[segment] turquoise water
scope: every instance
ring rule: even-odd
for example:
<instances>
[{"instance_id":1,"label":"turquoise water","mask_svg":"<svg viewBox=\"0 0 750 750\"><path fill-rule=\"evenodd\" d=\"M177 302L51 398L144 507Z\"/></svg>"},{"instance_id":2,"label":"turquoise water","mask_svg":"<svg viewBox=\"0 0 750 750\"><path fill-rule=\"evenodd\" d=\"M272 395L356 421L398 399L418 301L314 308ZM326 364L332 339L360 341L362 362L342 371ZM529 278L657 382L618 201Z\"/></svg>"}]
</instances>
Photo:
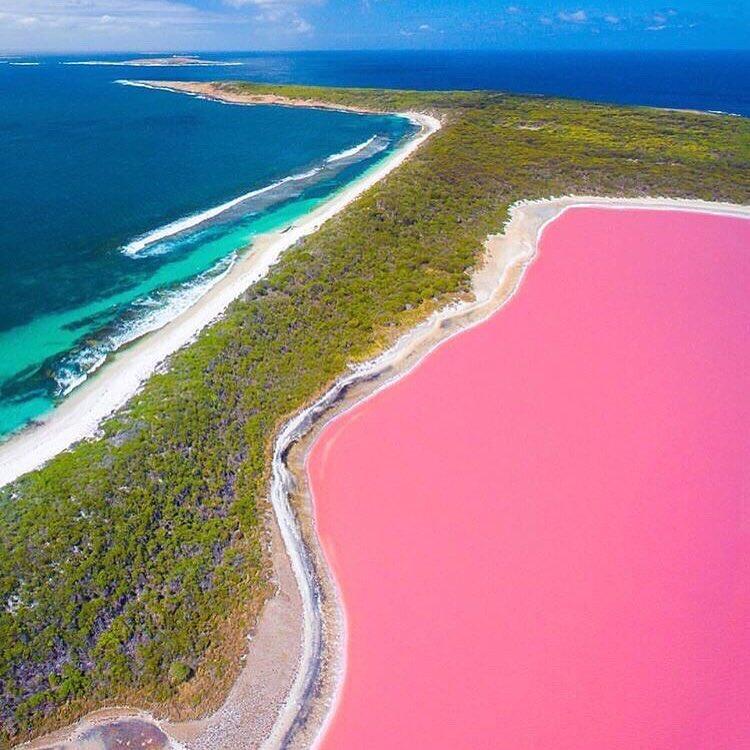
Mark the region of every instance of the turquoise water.
<instances>
[{"instance_id":1,"label":"turquoise water","mask_svg":"<svg viewBox=\"0 0 750 750\"><path fill-rule=\"evenodd\" d=\"M195 300L231 266L240 251L252 252L253 236L288 226L370 169L414 131L412 125L402 118L269 107L235 107L165 92L118 85L112 80L123 72L48 63L31 68L0 66L0 88L4 106L0 110L0 225L0 283L7 293L6 304L0 308L0 435L6 435L47 412L105 362L108 355L139 336L161 326ZM216 208L245 197L221 212Z\"/></svg>"}]
</instances>

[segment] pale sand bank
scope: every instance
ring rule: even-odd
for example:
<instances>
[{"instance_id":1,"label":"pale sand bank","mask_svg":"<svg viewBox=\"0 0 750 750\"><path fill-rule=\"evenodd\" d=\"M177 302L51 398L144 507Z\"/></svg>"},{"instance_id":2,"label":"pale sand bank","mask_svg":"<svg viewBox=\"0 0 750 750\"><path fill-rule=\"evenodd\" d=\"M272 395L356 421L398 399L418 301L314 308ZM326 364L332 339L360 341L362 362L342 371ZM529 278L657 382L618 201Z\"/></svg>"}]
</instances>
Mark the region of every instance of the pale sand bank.
<instances>
[{"instance_id":1,"label":"pale sand bank","mask_svg":"<svg viewBox=\"0 0 750 750\"><path fill-rule=\"evenodd\" d=\"M278 95L266 94L238 93L225 90L215 83L182 82L178 81L160 81L124 80L118 82L127 85L167 90L227 103L250 106L255 105L271 105L345 111L363 114L385 114L381 112L352 106L333 104L329 102L312 99L293 99ZM413 118L424 118L429 116L422 114L417 116L416 113L400 113ZM428 118L434 122L436 118Z\"/></svg>"}]
</instances>

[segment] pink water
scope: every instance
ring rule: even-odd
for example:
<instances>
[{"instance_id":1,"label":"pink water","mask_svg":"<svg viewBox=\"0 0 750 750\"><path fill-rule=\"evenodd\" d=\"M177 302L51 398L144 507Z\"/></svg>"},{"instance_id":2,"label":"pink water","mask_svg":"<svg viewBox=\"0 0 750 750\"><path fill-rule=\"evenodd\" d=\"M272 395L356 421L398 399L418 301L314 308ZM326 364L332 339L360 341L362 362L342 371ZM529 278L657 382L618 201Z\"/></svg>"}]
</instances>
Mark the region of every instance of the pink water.
<instances>
[{"instance_id":1,"label":"pink water","mask_svg":"<svg viewBox=\"0 0 750 750\"><path fill-rule=\"evenodd\" d=\"M321 539L342 591L348 620L348 662L341 701L322 746L328 750L451 748L533 750L737 750L750 747L750 520L750 221L688 213L575 209L550 225L518 295L487 323L449 341L406 378L331 424L312 450L309 465Z\"/></svg>"}]
</instances>

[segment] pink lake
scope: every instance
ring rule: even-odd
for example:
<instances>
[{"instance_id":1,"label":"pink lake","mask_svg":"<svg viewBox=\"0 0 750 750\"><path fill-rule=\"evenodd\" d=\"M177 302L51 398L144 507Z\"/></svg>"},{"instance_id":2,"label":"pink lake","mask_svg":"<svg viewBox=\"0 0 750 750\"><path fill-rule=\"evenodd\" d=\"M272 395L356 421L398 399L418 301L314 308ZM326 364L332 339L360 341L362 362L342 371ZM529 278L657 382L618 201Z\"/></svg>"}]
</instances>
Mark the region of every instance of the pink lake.
<instances>
[{"instance_id":1,"label":"pink lake","mask_svg":"<svg viewBox=\"0 0 750 750\"><path fill-rule=\"evenodd\" d=\"M348 621L347 669L340 703L321 746L327 750L445 748L533 750L737 750L750 747L750 518L750 221L695 213L581 208L568 211L544 232L539 258L532 264L515 299L484 324L447 342L408 376L329 425L314 447L308 463L322 544L341 589Z\"/></svg>"}]
</instances>

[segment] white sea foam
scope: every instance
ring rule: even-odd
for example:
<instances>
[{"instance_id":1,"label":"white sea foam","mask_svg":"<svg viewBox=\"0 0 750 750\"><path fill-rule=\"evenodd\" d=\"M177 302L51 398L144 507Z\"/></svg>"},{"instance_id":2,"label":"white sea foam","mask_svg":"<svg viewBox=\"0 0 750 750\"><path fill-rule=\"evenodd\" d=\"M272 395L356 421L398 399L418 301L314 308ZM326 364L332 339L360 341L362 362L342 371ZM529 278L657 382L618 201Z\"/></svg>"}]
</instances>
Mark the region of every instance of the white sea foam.
<instances>
[{"instance_id":1,"label":"white sea foam","mask_svg":"<svg viewBox=\"0 0 750 750\"><path fill-rule=\"evenodd\" d=\"M243 104L232 102L195 92L178 90L156 82L152 84L143 81L124 79L117 79L113 82L119 85L141 88L172 93L177 93L204 101L209 101L213 103L228 106L247 106ZM248 105L252 107L257 105Z\"/></svg>"},{"instance_id":2,"label":"white sea foam","mask_svg":"<svg viewBox=\"0 0 750 750\"><path fill-rule=\"evenodd\" d=\"M365 142L354 147L340 152L331 156L326 159L326 163L334 163L357 155L370 146L377 140L378 136L373 136Z\"/></svg>"},{"instance_id":3,"label":"white sea foam","mask_svg":"<svg viewBox=\"0 0 750 750\"><path fill-rule=\"evenodd\" d=\"M168 91L169 89L139 81L124 79L116 79L114 83L125 86L140 88L144 88L154 90L163 90ZM85 64L83 63L64 63L67 64Z\"/></svg>"},{"instance_id":4,"label":"white sea foam","mask_svg":"<svg viewBox=\"0 0 750 750\"><path fill-rule=\"evenodd\" d=\"M9 62L8 64L12 66L38 66L41 64L38 62Z\"/></svg>"},{"instance_id":5,"label":"white sea foam","mask_svg":"<svg viewBox=\"0 0 750 750\"><path fill-rule=\"evenodd\" d=\"M708 113L716 115L720 115L732 117L743 117L743 115L727 111L719 110L708 110Z\"/></svg>"},{"instance_id":6,"label":"white sea foam","mask_svg":"<svg viewBox=\"0 0 750 750\"><path fill-rule=\"evenodd\" d=\"M75 367L61 367L55 374L58 392L60 396L66 396L77 387L87 380L87 378L102 366L106 360L107 354L98 350L90 357L82 358L75 363Z\"/></svg>"},{"instance_id":7,"label":"white sea foam","mask_svg":"<svg viewBox=\"0 0 750 750\"><path fill-rule=\"evenodd\" d=\"M202 212L197 213L170 223L137 238L123 247L121 251L130 256L135 256L149 246L213 219L249 199L266 193L289 183L308 179L320 172L322 168L318 167L307 172L289 176L262 188L247 193L227 202Z\"/></svg>"},{"instance_id":8,"label":"white sea foam","mask_svg":"<svg viewBox=\"0 0 750 750\"><path fill-rule=\"evenodd\" d=\"M227 104L232 105L232 103L195 92L189 91L185 92L162 85L157 82L153 84L143 81L124 79L117 79L113 82L119 85L173 93L180 93L190 97L206 101L210 101L217 104Z\"/></svg>"},{"instance_id":9,"label":"white sea foam","mask_svg":"<svg viewBox=\"0 0 750 750\"><path fill-rule=\"evenodd\" d=\"M157 293L137 302L134 307L135 316L133 320L118 327L100 340L77 351L67 361L63 361L56 369L55 376L58 396L66 396L85 381L105 363L110 354L147 334L160 329L190 307L212 287L229 273L237 260L237 254L233 253L208 271L168 292Z\"/></svg>"}]
</instances>

